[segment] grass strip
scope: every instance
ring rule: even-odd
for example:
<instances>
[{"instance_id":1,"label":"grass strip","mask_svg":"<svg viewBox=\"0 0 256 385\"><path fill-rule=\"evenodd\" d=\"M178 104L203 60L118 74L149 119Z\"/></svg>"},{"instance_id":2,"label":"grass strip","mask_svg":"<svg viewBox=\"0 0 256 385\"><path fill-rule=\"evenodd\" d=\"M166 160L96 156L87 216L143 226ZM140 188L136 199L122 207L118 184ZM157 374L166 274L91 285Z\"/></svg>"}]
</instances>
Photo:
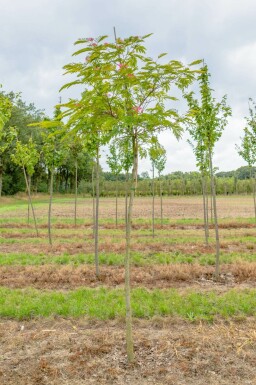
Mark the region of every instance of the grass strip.
<instances>
[{"instance_id":1,"label":"grass strip","mask_svg":"<svg viewBox=\"0 0 256 385\"><path fill-rule=\"evenodd\" d=\"M28 319L39 316L46 317L52 316L75 317L87 316L93 318L104 320L125 316L125 303L123 290L117 289L108 289L104 288L94 289L83 288L73 291L66 292L50 291L40 291L33 289L16 289L14 290L2 287L0 290L0 317L5 317L13 319ZM150 291L143 288L132 289L132 300L133 316L136 318L150 318L156 316L178 316L191 321L200 320L212 321L218 317L228 318L235 317L256 316L256 289L238 290L234 289L220 295L215 292L200 293L192 291L181 293L174 289L162 290L154 290Z\"/></svg>"},{"instance_id":2,"label":"grass strip","mask_svg":"<svg viewBox=\"0 0 256 385\"><path fill-rule=\"evenodd\" d=\"M32 254L26 253L0 253L0 266L38 266L47 264L62 265L70 265L79 266L83 264L95 264L94 254L88 254L80 253L72 255L65 253L58 255ZM158 252L149 254L141 252L133 252L131 260L132 264L138 266L143 266L155 264L161 264L165 265L181 263L182 264L199 264L203 266L215 265L215 254L202 254L198 252L190 254L185 254L181 252ZM228 264L246 261L247 262L256 262L256 253L228 253L220 256L221 264ZM99 260L100 264L110 266L114 265L119 266L123 265L124 261L124 255L116 253L99 253Z\"/></svg>"}]
</instances>

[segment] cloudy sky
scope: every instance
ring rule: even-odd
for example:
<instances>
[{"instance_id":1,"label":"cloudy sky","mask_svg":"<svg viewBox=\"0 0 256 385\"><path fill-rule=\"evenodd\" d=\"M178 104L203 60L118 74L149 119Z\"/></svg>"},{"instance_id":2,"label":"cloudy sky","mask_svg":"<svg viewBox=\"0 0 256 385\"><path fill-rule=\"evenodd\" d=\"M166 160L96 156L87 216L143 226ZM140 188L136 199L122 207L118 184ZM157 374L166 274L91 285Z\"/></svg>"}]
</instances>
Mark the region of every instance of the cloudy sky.
<instances>
[{"instance_id":1,"label":"cloudy sky","mask_svg":"<svg viewBox=\"0 0 256 385\"><path fill-rule=\"evenodd\" d=\"M221 139L216 147L214 163L221 171L234 169L245 164L236 153L235 144L239 143L245 121L244 117L248 115L248 97L256 98L256 36L255 32L256 2L251 0L109 0L0 0L1 17L0 34L0 83L5 91L21 91L25 102L34 102L37 108L45 109L46 113L51 116L53 111L53 107L59 100L59 89L66 81L62 69L63 65L71 61L71 55L74 50L73 43L77 38L104 35L113 36L113 26L116 26L118 36L143 35L153 32L154 34L147 42L148 53L153 57L162 52L168 52L170 59L182 60L185 64L197 59L204 59L211 73L211 84L217 99L227 94L229 104L232 108L233 114ZM170 172L178 170L187 171L196 169L193 153L185 138L178 143L170 134L165 133L160 139L167 149L168 159L165 172ZM142 161L139 172L151 169L148 161ZM73 96L69 90L61 93L63 102Z\"/></svg>"}]
</instances>

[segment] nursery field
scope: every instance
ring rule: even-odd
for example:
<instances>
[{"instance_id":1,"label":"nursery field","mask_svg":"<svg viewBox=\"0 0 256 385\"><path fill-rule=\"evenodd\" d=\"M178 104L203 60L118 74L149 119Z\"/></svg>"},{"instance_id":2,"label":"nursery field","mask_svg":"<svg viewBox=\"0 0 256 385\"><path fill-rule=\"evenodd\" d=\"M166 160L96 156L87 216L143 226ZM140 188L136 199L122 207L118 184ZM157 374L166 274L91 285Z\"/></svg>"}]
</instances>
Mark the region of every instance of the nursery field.
<instances>
[{"instance_id":1,"label":"nursery field","mask_svg":"<svg viewBox=\"0 0 256 385\"><path fill-rule=\"evenodd\" d=\"M48 242L47 226L48 196L33 197L39 233L37 237L25 197L21 196L16 198L0 197L0 385L49 385L112 384L201 385L256 384L256 229L252 196L220 196L217 201L218 207L221 249L221 275L218 283L213 279L214 265L214 226L210 225L210 245L206 248L204 241L202 197L163 197L163 225L160 220L160 204L157 197L155 208L155 233L152 237L152 200L148 198L135 198L132 238L132 264L131 271L134 336L136 360L135 364L128 366L126 362L125 339L124 271L123 266L125 247L124 199L118 199L118 225L115 219L115 199L101 197L100 204L99 255L100 265L100 276L96 279L94 263L94 244L92 220L93 207L91 198L78 198L77 225L74 224L74 198L70 196L57 196L53 199L52 246Z\"/></svg>"}]
</instances>

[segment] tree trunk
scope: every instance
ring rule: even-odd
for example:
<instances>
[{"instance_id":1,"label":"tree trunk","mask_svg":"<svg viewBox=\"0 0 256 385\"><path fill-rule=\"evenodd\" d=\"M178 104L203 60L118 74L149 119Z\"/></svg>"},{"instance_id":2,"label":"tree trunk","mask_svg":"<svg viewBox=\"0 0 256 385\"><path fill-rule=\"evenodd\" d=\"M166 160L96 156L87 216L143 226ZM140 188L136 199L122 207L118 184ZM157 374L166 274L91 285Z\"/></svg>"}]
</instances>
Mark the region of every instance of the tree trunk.
<instances>
[{"instance_id":1,"label":"tree trunk","mask_svg":"<svg viewBox=\"0 0 256 385\"><path fill-rule=\"evenodd\" d=\"M92 216L93 224L93 237L95 237L95 196L94 179L94 168L95 166L93 162L92 173L92 200L93 212Z\"/></svg>"},{"instance_id":2,"label":"tree trunk","mask_svg":"<svg viewBox=\"0 0 256 385\"><path fill-rule=\"evenodd\" d=\"M256 223L256 201L255 186L255 178L253 178L253 193L254 207L255 221Z\"/></svg>"},{"instance_id":3,"label":"tree trunk","mask_svg":"<svg viewBox=\"0 0 256 385\"><path fill-rule=\"evenodd\" d=\"M205 240L206 245L207 247L209 243L208 238L209 240L209 233L208 216L208 200L206 196L206 179L204 175L202 175L202 184L203 202L203 206L204 222Z\"/></svg>"},{"instance_id":4,"label":"tree trunk","mask_svg":"<svg viewBox=\"0 0 256 385\"><path fill-rule=\"evenodd\" d=\"M118 177L116 174L115 178L116 176L116 184L115 199L115 213L116 227L117 229L118 221Z\"/></svg>"},{"instance_id":5,"label":"tree trunk","mask_svg":"<svg viewBox=\"0 0 256 385\"><path fill-rule=\"evenodd\" d=\"M78 175L77 177L78 171L78 163L76 158L75 163L75 228L77 225L77 195L78 179Z\"/></svg>"},{"instance_id":6,"label":"tree trunk","mask_svg":"<svg viewBox=\"0 0 256 385\"><path fill-rule=\"evenodd\" d=\"M26 186L28 194L30 204L31 208L34 221L34 224L37 236L39 236L38 229L36 221L36 219L33 206L31 197L30 192L28 181L24 165L23 168L22 166L23 170Z\"/></svg>"},{"instance_id":7,"label":"tree trunk","mask_svg":"<svg viewBox=\"0 0 256 385\"><path fill-rule=\"evenodd\" d=\"M48 235L49 243L52 247L52 242L51 225L51 221L52 207L53 189L53 183L54 173L54 169L51 169L50 174L50 178L49 199L48 217Z\"/></svg>"},{"instance_id":8,"label":"tree trunk","mask_svg":"<svg viewBox=\"0 0 256 385\"><path fill-rule=\"evenodd\" d=\"M256 203L255 188L255 176L253 176L252 171L252 167L250 167L250 175L252 183L252 191L253 195L254 207L255 221L256 223Z\"/></svg>"},{"instance_id":9,"label":"tree trunk","mask_svg":"<svg viewBox=\"0 0 256 385\"><path fill-rule=\"evenodd\" d=\"M133 141L133 162L132 177L130 193L128 206L126 228L126 243L125 266L125 291L126 313L126 338L127 354L128 362L130 363L134 361L134 348L132 330L132 320L131 297L130 270L131 239L131 229L132 219L133 207L135 192L137 185L138 159L138 149L137 138L135 134L132 139Z\"/></svg>"},{"instance_id":10,"label":"tree trunk","mask_svg":"<svg viewBox=\"0 0 256 385\"><path fill-rule=\"evenodd\" d=\"M152 162L152 236L154 239L155 235L155 188L154 171L154 162Z\"/></svg>"},{"instance_id":11,"label":"tree trunk","mask_svg":"<svg viewBox=\"0 0 256 385\"><path fill-rule=\"evenodd\" d=\"M3 167L1 163L1 160L0 162L0 198L2 195L2 191L3 177Z\"/></svg>"},{"instance_id":12,"label":"tree trunk","mask_svg":"<svg viewBox=\"0 0 256 385\"><path fill-rule=\"evenodd\" d=\"M217 212L216 197L215 182L213 173L212 158L212 154L210 150L209 151L209 163L210 167L211 185L212 200L213 206L214 221L215 229L216 249L216 256L215 275L216 279L218 279L220 274L220 260L219 262L220 256L220 247L219 236L218 221Z\"/></svg>"},{"instance_id":13,"label":"tree trunk","mask_svg":"<svg viewBox=\"0 0 256 385\"><path fill-rule=\"evenodd\" d=\"M96 208L95 215L95 231L94 235L95 245L95 261L96 277L99 277L99 261L98 254L99 234L99 147L97 147L96 162L96 205L95 210Z\"/></svg>"},{"instance_id":14,"label":"tree trunk","mask_svg":"<svg viewBox=\"0 0 256 385\"><path fill-rule=\"evenodd\" d=\"M27 217L27 221L29 225L30 219L30 206L29 197L29 193L31 196L31 177L32 176L28 175L28 186L29 190L28 195L28 204Z\"/></svg>"},{"instance_id":15,"label":"tree trunk","mask_svg":"<svg viewBox=\"0 0 256 385\"><path fill-rule=\"evenodd\" d=\"M125 195L125 224L127 228L127 221L128 205L128 172L126 172L126 180Z\"/></svg>"},{"instance_id":16,"label":"tree trunk","mask_svg":"<svg viewBox=\"0 0 256 385\"><path fill-rule=\"evenodd\" d=\"M160 179L160 174L159 176L159 188L160 192L159 190L160 194L160 206L161 222L161 228L163 228L163 204L162 189L162 181Z\"/></svg>"}]
</instances>

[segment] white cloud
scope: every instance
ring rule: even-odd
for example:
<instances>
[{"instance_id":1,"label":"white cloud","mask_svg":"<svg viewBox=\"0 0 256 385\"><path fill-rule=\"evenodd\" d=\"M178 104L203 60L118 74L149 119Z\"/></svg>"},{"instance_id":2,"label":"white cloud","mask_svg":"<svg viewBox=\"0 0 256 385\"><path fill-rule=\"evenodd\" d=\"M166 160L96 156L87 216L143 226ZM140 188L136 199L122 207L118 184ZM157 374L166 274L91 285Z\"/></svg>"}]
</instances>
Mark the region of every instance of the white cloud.
<instances>
[{"instance_id":1,"label":"white cloud","mask_svg":"<svg viewBox=\"0 0 256 385\"><path fill-rule=\"evenodd\" d=\"M169 52L169 58L180 59L189 62L195 59L204 58L212 74L211 81L217 99L228 94L228 103L232 106L233 116L219 143L216 147L215 158L216 165L222 170L235 168L242 164L236 153L235 146L241 135L248 109L247 101L249 97L255 98L256 80L256 51L255 24L256 4L254 0L218 0L214 1L206 0L128 0L119 1L115 0L104 1L100 0L36 0L16 0L8 1L0 0L1 10L1 25L0 44L1 48L0 67L0 82L5 90L21 91L26 102L34 102L38 108L45 108L47 113L51 114L58 98L58 90L68 80L62 76L64 63L72 62L73 42L80 37L108 34L113 38L113 27L115 25L119 36L141 35L153 32L154 34L148 41L149 55L156 55L161 52ZM168 153L167 170L188 170L195 169L194 157L191 149L185 140L177 144L171 135L167 137L163 134ZM141 161L140 171L150 167L149 161ZM61 95L65 98L75 95L79 91L73 91L71 95L67 91Z\"/></svg>"}]
</instances>

